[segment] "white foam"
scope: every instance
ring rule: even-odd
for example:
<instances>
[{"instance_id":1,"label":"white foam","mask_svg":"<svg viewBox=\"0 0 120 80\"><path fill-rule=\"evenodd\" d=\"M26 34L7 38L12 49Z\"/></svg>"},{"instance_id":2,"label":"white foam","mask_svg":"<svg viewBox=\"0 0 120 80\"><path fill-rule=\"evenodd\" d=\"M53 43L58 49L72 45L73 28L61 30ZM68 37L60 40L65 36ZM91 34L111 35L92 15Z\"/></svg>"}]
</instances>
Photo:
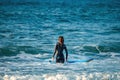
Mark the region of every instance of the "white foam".
<instances>
[{"instance_id":1,"label":"white foam","mask_svg":"<svg viewBox=\"0 0 120 80\"><path fill-rule=\"evenodd\" d=\"M67 76L62 74L53 75L49 75L45 74L47 75L43 75L44 79L47 80L68 80Z\"/></svg>"},{"instance_id":2,"label":"white foam","mask_svg":"<svg viewBox=\"0 0 120 80\"><path fill-rule=\"evenodd\" d=\"M9 80L9 76L7 75L6 75L2 78L5 80Z\"/></svg>"},{"instance_id":3,"label":"white foam","mask_svg":"<svg viewBox=\"0 0 120 80\"><path fill-rule=\"evenodd\" d=\"M41 53L35 54L34 55L29 53L26 53L25 51L21 51L19 52L21 53L16 56L22 59L31 60L35 60L37 58L41 59L39 58L45 58L49 56L51 54L46 53L42 54Z\"/></svg>"},{"instance_id":4,"label":"white foam","mask_svg":"<svg viewBox=\"0 0 120 80\"><path fill-rule=\"evenodd\" d=\"M21 51L19 52L21 53L16 56L22 59L30 60L34 58L32 54L29 54L23 51Z\"/></svg>"},{"instance_id":5,"label":"white foam","mask_svg":"<svg viewBox=\"0 0 120 80\"><path fill-rule=\"evenodd\" d=\"M34 75L26 75L20 76L22 75L14 75L16 76L10 75L5 75L3 78L3 80L42 80L43 79L42 76Z\"/></svg>"},{"instance_id":6,"label":"white foam","mask_svg":"<svg viewBox=\"0 0 120 80\"><path fill-rule=\"evenodd\" d=\"M83 73L85 72L81 73L75 73L69 72L68 74L60 73L51 73L39 75L5 75L2 77L1 75L0 78L2 80L119 80L120 78L120 72L108 73L95 72L93 73Z\"/></svg>"}]
</instances>

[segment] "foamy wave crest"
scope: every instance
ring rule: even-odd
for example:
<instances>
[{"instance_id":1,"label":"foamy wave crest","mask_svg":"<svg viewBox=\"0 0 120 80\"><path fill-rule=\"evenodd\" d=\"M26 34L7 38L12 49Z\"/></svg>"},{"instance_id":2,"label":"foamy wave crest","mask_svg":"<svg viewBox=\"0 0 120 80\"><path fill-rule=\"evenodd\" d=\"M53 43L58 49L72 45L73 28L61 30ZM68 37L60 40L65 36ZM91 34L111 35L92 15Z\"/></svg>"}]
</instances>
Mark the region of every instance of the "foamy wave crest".
<instances>
[{"instance_id":1,"label":"foamy wave crest","mask_svg":"<svg viewBox=\"0 0 120 80\"><path fill-rule=\"evenodd\" d=\"M99 73L95 72L97 73L88 73L90 74L86 73L80 74L76 73L72 74L63 74L59 73L55 74L50 74L36 75L21 75L23 76L19 75L13 75L15 76L11 75L6 75L2 77L1 75L0 78L2 80L119 80L120 78L120 72L116 73Z\"/></svg>"}]
</instances>

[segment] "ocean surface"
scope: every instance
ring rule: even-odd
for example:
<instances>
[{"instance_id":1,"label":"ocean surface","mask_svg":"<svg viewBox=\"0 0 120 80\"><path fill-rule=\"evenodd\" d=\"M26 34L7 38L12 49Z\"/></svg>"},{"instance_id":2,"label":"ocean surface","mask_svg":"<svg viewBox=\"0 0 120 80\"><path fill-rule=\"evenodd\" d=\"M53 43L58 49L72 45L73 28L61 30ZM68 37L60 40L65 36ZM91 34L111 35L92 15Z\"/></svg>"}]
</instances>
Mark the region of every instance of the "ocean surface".
<instances>
[{"instance_id":1,"label":"ocean surface","mask_svg":"<svg viewBox=\"0 0 120 80\"><path fill-rule=\"evenodd\" d=\"M118 0L114 1L110 0L112 2L105 2L102 0L102 2L96 2L92 1L88 2L82 2L78 4L74 4L74 2L70 3L51 3L47 2L43 3L32 2L18 3L0 3L0 80L120 80L120 1ZM67 45L69 55L68 60L83 60L89 58L95 59L89 62L78 63L52 64L48 62L52 57L54 50L55 45L60 35L64 36L66 47Z\"/></svg>"}]
</instances>

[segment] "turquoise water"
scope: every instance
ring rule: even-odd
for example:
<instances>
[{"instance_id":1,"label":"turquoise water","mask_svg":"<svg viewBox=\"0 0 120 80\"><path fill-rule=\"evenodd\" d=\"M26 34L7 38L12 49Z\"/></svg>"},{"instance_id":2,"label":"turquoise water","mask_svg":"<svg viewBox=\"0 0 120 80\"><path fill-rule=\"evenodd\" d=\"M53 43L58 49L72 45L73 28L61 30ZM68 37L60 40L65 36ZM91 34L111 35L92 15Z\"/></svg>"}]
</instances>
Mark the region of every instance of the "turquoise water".
<instances>
[{"instance_id":1,"label":"turquoise water","mask_svg":"<svg viewBox=\"0 0 120 80\"><path fill-rule=\"evenodd\" d=\"M69 4L57 3L53 4L48 2L49 3L16 3L12 4L5 3L1 3L0 8L0 80L119 80L120 78L120 21L120 2L114 2L84 2L77 4L73 4L67 3ZM71 64L67 63L63 64L51 64L47 61L51 59L54 51L54 47L57 41L59 35L64 36L66 45L68 49L69 55L69 60L80 59L94 58L94 60L88 63L77 63Z\"/></svg>"}]
</instances>

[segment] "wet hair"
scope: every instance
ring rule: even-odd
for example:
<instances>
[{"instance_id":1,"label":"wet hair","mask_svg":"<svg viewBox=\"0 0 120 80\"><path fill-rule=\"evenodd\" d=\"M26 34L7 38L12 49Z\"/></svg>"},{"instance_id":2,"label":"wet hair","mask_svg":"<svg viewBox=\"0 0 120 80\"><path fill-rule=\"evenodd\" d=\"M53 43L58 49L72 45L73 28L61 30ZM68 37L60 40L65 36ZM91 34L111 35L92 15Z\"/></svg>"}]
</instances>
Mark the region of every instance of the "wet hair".
<instances>
[{"instance_id":1,"label":"wet hair","mask_svg":"<svg viewBox=\"0 0 120 80\"><path fill-rule=\"evenodd\" d=\"M60 36L58 37L64 39L64 37L62 36Z\"/></svg>"},{"instance_id":2,"label":"wet hair","mask_svg":"<svg viewBox=\"0 0 120 80\"><path fill-rule=\"evenodd\" d=\"M59 39L61 38L63 41L62 43L64 43L64 37L63 36L59 36L58 40Z\"/></svg>"}]
</instances>

